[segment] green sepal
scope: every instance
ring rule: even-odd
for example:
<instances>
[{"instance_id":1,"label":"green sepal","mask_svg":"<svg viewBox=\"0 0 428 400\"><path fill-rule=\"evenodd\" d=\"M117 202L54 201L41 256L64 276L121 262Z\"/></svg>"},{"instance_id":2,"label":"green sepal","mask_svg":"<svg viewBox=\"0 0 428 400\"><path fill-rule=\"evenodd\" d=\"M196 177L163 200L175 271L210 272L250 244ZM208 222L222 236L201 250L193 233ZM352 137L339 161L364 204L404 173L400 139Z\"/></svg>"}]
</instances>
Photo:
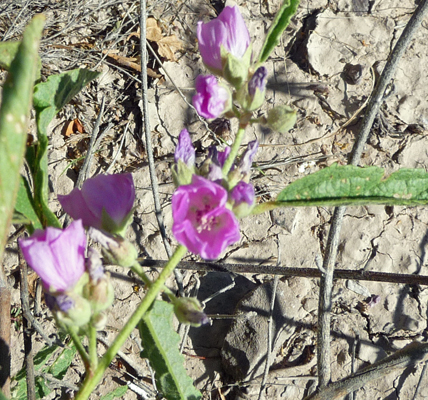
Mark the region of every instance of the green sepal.
<instances>
[{"instance_id":1,"label":"green sepal","mask_svg":"<svg viewBox=\"0 0 428 400\"><path fill-rule=\"evenodd\" d=\"M176 187L178 187L184 185L190 184L192 180L192 176L194 175L196 171L194 166L190 167L184 162L180 159L179 159L177 163L171 168L173 181Z\"/></svg>"},{"instance_id":2,"label":"green sepal","mask_svg":"<svg viewBox=\"0 0 428 400\"><path fill-rule=\"evenodd\" d=\"M221 54L223 65L223 76L227 82L229 82L232 86L238 90L242 87L243 83L247 81L250 64L251 60L252 50L252 46L250 45L242 58L238 58L234 56L230 53L225 50L223 46L221 46Z\"/></svg>"}]
</instances>

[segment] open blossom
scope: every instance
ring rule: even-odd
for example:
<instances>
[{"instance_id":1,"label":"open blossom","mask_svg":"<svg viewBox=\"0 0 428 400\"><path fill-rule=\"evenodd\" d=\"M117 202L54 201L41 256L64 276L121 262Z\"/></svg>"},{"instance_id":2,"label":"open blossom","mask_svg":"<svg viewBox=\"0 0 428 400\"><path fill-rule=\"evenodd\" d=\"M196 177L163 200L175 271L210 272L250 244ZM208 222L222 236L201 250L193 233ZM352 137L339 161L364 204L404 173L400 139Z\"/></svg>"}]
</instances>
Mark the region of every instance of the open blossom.
<instances>
[{"instance_id":1,"label":"open blossom","mask_svg":"<svg viewBox=\"0 0 428 400\"><path fill-rule=\"evenodd\" d=\"M84 182L82 189L75 188L69 195L58 195L58 199L65 211L74 219L81 219L84 226L104 230L111 233L119 233L126 227L133 205L135 198L135 192L132 174L116 174L112 175L99 175Z\"/></svg>"},{"instance_id":2,"label":"open blossom","mask_svg":"<svg viewBox=\"0 0 428 400\"><path fill-rule=\"evenodd\" d=\"M221 71L223 67L221 53L221 46L229 53L239 59L243 57L250 44L250 37L249 32L242 17L237 6L229 7L224 8L218 17L209 22L205 23L199 21L197 27L197 36L199 45L199 49L203 61L206 66L215 70Z\"/></svg>"},{"instance_id":3,"label":"open blossom","mask_svg":"<svg viewBox=\"0 0 428 400\"><path fill-rule=\"evenodd\" d=\"M71 223L69 227L63 230L51 227L49 227L44 230L36 230L32 236L20 240L19 243L25 259L29 265L40 277L45 290L55 292L63 292L72 288L79 280L85 271L85 260L86 236L81 219Z\"/></svg>"},{"instance_id":4,"label":"open blossom","mask_svg":"<svg viewBox=\"0 0 428 400\"><path fill-rule=\"evenodd\" d=\"M177 241L181 244L187 247L188 250L199 255L204 259L217 259L226 247L238 241L240 237L238 221L232 211L226 208L227 197L228 197L226 190L221 186L198 175L193 175L192 183L178 187L172 198L172 210L174 223L173 224L172 231Z\"/></svg>"},{"instance_id":5,"label":"open blossom","mask_svg":"<svg viewBox=\"0 0 428 400\"><path fill-rule=\"evenodd\" d=\"M217 118L223 114L228 109L229 105L230 94L227 89L219 84L216 77L212 75L200 75L196 78L195 85L196 93L193 97L192 102L198 113L200 115L205 118L212 119Z\"/></svg>"}]
</instances>

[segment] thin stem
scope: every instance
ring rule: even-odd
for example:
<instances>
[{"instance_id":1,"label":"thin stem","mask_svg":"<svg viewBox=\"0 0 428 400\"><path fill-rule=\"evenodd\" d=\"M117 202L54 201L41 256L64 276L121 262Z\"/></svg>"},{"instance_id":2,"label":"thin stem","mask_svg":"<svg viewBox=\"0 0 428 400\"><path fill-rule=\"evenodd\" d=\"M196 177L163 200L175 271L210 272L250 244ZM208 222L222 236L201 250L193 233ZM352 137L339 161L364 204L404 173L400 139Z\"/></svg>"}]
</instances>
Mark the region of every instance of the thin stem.
<instances>
[{"instance_id":1,"label":"thin stem","mask_svg":"<svg viewBox=\"0 0 428 400\"><path fill-rule=\"evenodd\" d=\"M132 271L138 275L141 278L148 288L151 288L153 282L148 278L140 264L136 261L132 267L131 266ZM163 291L173 303L177 298L173 292L168 288L165 285L162 289Z\"/></svg>"},{"instance_id":2,"label":"thin stem","mask_svg":"<svg viewBox=\"0 0 428 400\"><path fill-rule=\"evenodd\" d=\"M160 274L157 280L153 282L149 290L138 307L134 312L123 328L119 333L110 347L100 360L97 368L92 376L87 376L80 390L76 395L75 400L84 400L88 399L90 395L100 381L105 371L108 367L115 356L151 305L156 298L158 294L163 288L166 280L174 270L187 251L185 247L180 245L176 250Z\"/></svg>"},{"instance_id":3,"label":"thin stem","mask_svg":"<svg viewBox=\"0 0 428 400\"><path fill-rule=\"evenodd\" d=\"M87 372L87 376L91 375L90 374L90 370L91 364L90 359L77 333L77 332L76 328L72 327L68 327L68 332L85 366L85 368Z\"/></svg>"},{"instance_id":4,"label":"thin stem","mask_svg":"<svg viewBox=\"0 0 428 400\"><path fill-rule=\"evenodd\" d=\"M245 127L240 127L237 133L234 143L232 144L230 153L226 160L222 169L223 175L223 176L227 176L236 158L245 133Z\"/></svg>"},{"instance_id":5,"label":"thin stem","mask_svg":"<svg viewBox=\"0 0 428 400\"><path fill-rule=\"evenodd\" d=\"M89 336L89 357L91 366L91 370L94 371L97 367L98 363L97 350L97 332L95 327L91 324L90 325L88 338Z\"/></svg>"}]
</instances>

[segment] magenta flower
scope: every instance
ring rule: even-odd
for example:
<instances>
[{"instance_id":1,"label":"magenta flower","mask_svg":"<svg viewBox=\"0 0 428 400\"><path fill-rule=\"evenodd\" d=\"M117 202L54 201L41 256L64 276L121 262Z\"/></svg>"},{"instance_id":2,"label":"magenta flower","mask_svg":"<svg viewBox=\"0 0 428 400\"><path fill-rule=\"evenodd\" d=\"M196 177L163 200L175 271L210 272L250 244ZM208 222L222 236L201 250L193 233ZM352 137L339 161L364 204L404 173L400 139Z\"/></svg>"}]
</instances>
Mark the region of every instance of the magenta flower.
<instances>
[{"instance_id":1,"label":"magenta flower","mask_svg":"<svg viewBox=\"0 0 428 400\"><path fill-rule=\"evenodd\" d=\"M197 27L197 36L199 44L199 48L204 64L208 67L220 71L223 69L221 54L221 46L229 53L239 59L243 57L250 44L250 37L249 32L242 17L237 6L229 7L228 5L220 14L217 18L207 23L199 21Z\"/></svg>"},{"instance_id":2,"label":"magenta flower","mask_svg":"<svg viewBox=\"0 0 428 400\"><path fill-rule=\"evenodd\" d=\"M235 207L243 203L252 206L254 203L255 197L255 193L254 188L252 184L246 183L244 181L240 181L230 192L230 197L234 204Z\"/></svg>"},{"instance_id":3,"label":"magenta flower","mask_svg":"<svg viewBox=\"0 0 428 400\"><path fill-rule=\"evenodd\" d=\"M226 88L218 84L216 77L212 75L199 75L196 79L195 83L196 93L193 97L192 102L198 113L200 115L205 118L212 119L217 118L223 114L229 107L228 103L230 98L230 93Z\"/></svg>"},{"instance_id":4,"label":"magenta flower","mask_svg":"<svg viewBox=\"0 0 428 400\"><path fill-rule=\"evenodd\" d=\"M113 175L99 175L84 182L82 189L75 188L69 195L58 195L58 199L65 211L74 219L82 219L84 227L91 227L104 230L108 232L121 234L126 227L130 216L135 198L135 192L132 175L130 174L117 174Z\"/></svg>"},{"instance_id":5,"label":"magenta flower","mask_svg":"<svg viewBox=\"0 0 428 400\"><path fill-rule=\"evenodd\" d=\"M29 265L40 277L43 285L46 291L63 292L72 288L79 280L85 271L85 260L86 236L81 219L71 223L69 227L63 230L55 228L49 227L44 230L36 230L33 235L28 238L18 240L25 259Z\"/></svg>"},{"instance_id":6,"label":"magenta flower","mask_svg":"<svg viewBox=\"0 0 428 400\"><path fill-rule=\"evenodd\" d=\"M192 143L189 133L187 129L183 129L180 133L177 146L175 151L174 158L177 164L179 159L186 164L189 168L194 166L195 162L195 150Z\"/></svg>"},{"instance_id":7,"label":"magenta flower","mask_svg":"<svg viewBox=\"0 0 428 400\"><path fill-rule=\"evenodd\" d=\"M173 222L172 231L177 241L193 253L199 255L204 259L217 259L226 247L240 240L239 226L238 222L232 211L226 208L227 194L226 190L221 186L202 177L197 175L193 175L192 183L188 185L180 186L175 192L172 198L172 209L174 224Z\"/></svg>"}]
</instances>

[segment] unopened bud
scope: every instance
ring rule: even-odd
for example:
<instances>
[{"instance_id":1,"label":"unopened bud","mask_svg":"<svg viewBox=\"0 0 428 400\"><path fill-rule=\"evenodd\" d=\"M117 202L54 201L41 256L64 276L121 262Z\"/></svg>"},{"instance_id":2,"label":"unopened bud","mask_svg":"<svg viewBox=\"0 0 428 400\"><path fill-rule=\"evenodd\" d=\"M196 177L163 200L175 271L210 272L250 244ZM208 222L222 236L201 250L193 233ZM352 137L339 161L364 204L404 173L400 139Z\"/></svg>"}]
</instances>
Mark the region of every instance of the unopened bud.
<instances>
[{"instance_id":1,"label":"unopened bud","mask_svg":"<svg viewBox=\"0 0 428 400\"><path fill-rule=\"evenodd\" d=\"M209 320L205 313L202 312L203 309L199 301L195 298L186 297L184 298L177 298L174 302L174 311L177 318L181 323L187 324L196 327L198 327L209 322Z\"/></svg>"},{"instance_id":2,"label":"unopened bud","mask_svg":"<svg viewBox=\"0 0 428 400\"><path fill-rule=\"evenodd\" d=\"M271 129L280 133L285 133L289 131L295 124L297 118L296 111L289 107L284 105L285 106L279 106L269 110L267 120L267 124Z\"/></svg>"}]
</instances>

